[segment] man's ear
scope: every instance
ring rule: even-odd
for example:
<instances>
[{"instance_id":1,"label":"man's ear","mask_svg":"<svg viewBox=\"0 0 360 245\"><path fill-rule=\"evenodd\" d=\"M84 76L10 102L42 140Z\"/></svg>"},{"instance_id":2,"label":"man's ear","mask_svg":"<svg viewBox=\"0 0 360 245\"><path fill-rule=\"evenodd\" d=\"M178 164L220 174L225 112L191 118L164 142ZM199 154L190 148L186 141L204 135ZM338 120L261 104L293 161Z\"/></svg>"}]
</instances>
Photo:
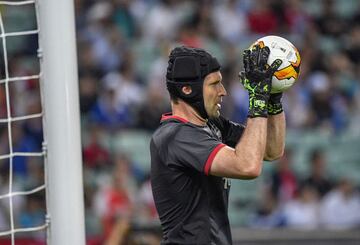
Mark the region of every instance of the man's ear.
<instances>
[{"instance_id":1,"label":"man's ear","mask_svg":"<svg viewBox=\"0 0 360 245\"><path fill-rule=\"evenodd\" d=\"M186 95L190 95L192 93L192 89L191 86L187 85L182 87L182 92Z\"/></svg>"}]
</instances>

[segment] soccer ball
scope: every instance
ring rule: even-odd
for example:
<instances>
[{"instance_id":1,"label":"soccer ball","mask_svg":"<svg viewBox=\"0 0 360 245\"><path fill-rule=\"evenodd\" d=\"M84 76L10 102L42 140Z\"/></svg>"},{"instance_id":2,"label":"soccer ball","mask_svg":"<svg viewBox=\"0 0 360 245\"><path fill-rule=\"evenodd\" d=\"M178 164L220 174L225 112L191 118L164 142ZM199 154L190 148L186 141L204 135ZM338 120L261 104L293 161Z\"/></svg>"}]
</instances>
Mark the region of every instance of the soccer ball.
<instances>
[{"instance_id":1,"label":"soccer ball","mask_svg":"<svg viewBox=\"0 0 360 245\"><path fill-rule=\"evenodd\" d=\"M267 46L270 50L270 54L268 59L267 64L270 65L277 59L282 59L282 64L274 74L272 78L272 88L271 93L277 93L285 91L293 85L299 76L301 59L298 51L296 47L292 43L285 39L281 37L277 36L266 36L257 40L252 46L257 44L261 47Z\"/></svg>"}]
</instances>

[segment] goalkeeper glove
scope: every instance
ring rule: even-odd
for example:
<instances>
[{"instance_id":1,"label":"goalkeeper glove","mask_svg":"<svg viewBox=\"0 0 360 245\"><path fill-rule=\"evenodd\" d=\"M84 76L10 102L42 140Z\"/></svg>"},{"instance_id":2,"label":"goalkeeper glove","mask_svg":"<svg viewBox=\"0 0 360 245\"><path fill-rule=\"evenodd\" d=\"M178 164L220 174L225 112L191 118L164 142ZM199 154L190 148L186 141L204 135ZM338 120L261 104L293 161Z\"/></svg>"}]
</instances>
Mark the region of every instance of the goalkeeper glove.
<instances>
[{"instance_id":1,"label":"goalkeeper glove","mask_svg":"<svg viewBox=\"0 0 360 245\"><path fill-rule=\"evenodd\" d=\"M268 102L268 108L267 106L268 114L271 115L275 115L279 114L284 111L283 110L281 99L282 99L282 92L279 93L271 94Z\"/></svg>"},{"instance_id":2,"label":"goalkeeper glove","mask_svg":"<svg viewBox=\"0 0 360 245\"><path fill-rule=\"evenodd\" d=\"M267 117L268 113L268 102L270 98L271 85L271 81L273 74L278 68L281 65L282 61L278 59L273 62L270 67L267 65L267 61L270 51L268 47L262 47L261 49L259 45L255 45L251 50L245 50L243 56L244 67L245 71L240 72L240 80L244 87L249 93L249 104L248 117Z\"/></svg>"}]
</instances>

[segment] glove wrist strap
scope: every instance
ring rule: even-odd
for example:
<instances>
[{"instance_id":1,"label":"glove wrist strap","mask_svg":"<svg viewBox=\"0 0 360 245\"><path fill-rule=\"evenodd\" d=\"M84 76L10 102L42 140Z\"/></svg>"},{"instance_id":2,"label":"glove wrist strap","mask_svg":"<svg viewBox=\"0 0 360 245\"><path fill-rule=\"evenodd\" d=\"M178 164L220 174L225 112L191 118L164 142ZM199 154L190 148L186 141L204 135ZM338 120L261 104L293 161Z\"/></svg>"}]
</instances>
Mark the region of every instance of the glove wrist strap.
<instances>
[{"instance_id":1,"label":"glove wrist strap","mask_svg":"<svg viewBox=\"0 0 360 245\"><path fill-rule=\"evenodd\" d=\"M283 112L283 108L282 103L278 103L274 104L270 103L268 105L268 114L271 115L275 115L279 114Z\"/></svg>"},{"instance_id":2,"label":"glove wrist strap","mask_svg":"<svg viewBox=\"0 0 360 245\"><path fill-rule=\"evenodd\" d=\"M267 118L268 116L268 103L269 97L266 95L261 94L257 94L249 93L249 104L248 117L252 118L259 117L263 117Z\"/></svg>"},{"instance_id":3,"label":"glove wrist strap","mask_svg":"<svg viewBox=\"0 0 360 245\"><path fill-rule=\"evenodd\" d=\"M271 94L269 99L268 108L268 114L271 115L276 115L281 113L282 111L283 113L283 108L281 100L282 98L282 93L278 93L274 94Z\"/></svg>"}]
</instances>

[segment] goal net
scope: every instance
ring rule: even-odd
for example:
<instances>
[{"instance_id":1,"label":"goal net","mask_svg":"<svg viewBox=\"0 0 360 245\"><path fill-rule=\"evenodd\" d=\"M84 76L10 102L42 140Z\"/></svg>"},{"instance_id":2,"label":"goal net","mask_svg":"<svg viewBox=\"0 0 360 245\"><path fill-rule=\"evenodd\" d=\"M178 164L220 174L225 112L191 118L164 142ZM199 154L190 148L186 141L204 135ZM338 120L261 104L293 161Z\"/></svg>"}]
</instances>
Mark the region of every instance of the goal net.
<instances>
[{"instance_id":1,"label":"goal net","mask_svg":"<svg viewBox=\"0 0 360 245\"><path fill-rule=\"evenodd\" d=\"M0 113L0 244L59 244L80 245L85 244L80 134L78 101L77 72L74 19L73 0L35 0L17 1L0 1L0 98L1 102Z\"/></svg>"}]
</instances>

